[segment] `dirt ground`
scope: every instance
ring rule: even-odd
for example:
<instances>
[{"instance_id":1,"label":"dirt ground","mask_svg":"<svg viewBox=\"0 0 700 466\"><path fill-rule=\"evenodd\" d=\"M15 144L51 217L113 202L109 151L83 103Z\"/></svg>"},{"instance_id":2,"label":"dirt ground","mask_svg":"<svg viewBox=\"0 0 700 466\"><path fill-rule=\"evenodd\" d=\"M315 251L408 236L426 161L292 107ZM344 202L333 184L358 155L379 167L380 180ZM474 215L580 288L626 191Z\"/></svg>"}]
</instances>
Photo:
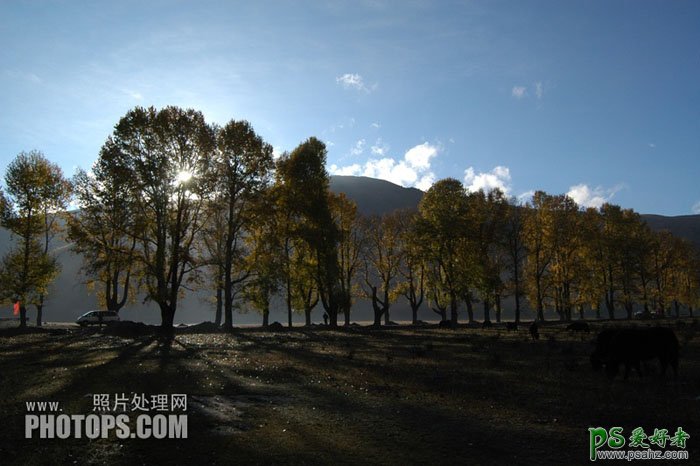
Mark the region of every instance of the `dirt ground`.
<instances>
[{"instance_id":1,"label":"dirt ground","mask_svg":"<svg viewBox=\"0 0 700 466\"><path fill-rule=\"evenodd\" d=\"M682 429L691 434L687 446L691 459L672 464L691 464L700 452L700 330L670 321L661 324L675 327L681 346L680 377L654 375L609 381L602 373L593 372L588 361L596 333L606 324L594 322L592 333L569 333L561 323L540 327L541 340L532 342L526 327L512 333L501 327L486 329L388 328L380 330L354 327L332 331L321 327L274 332L241 328L231 333L181 333L171 343L150 335L127 338L107 335L98 329L58 329L50 332L0 336L0 464L198 464L389 464L461 464L478 465L589 464L589 427L622 426L627 435L638 426L651 434L655 428ZM26 401L59 401L64 414L92 414L94 394L187 394L188 439L119 439L113 434L107 439L24 439Z\"/></svg>"}]
</instances>

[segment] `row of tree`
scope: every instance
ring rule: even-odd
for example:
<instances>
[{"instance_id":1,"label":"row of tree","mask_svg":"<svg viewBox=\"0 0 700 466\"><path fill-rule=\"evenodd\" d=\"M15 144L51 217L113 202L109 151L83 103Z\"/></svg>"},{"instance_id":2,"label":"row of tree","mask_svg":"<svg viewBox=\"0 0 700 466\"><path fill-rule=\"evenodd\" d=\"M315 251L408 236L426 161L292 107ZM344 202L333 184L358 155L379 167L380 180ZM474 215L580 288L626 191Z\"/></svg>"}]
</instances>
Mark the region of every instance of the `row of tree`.
<instances>
[{"instance_id":1,"label":"row of tree","mask_svg":"<svg viewBox=\"0 0 700 466\"><path fill-rule=\"evenodd\" d=\"M319 304L334 327L341 315L348 325L354 300L363 296L373 305L375 326L389 320L391 305L403 297L410 304L414 323L425 304L444 320L458 321L458 310L464 305L470 322L474 320L474 306L480 301L487 322L493 309L499 321L505 297L514 297L516 321L520 319L524 296L539 319L551 308L564 320L587 308L606 309L610 319L622 308L630 318L636 305L664 312L671 306L692 308L698 304L700 269L697 252L687 243L666 233L653 233L635 212L608 204L599 209L580 209L571 198L536 192L529 204L521 206L498 190L470 192L456 179L443 179L431 186L416 211L402 211L364 218L346 196L329 192L325 144L312 137L275 161L272 150L246 121L231 121L223 127L207 124L199 111L168 107L161 110L134 108L119 121L90 172L79 171L70 182L39 152L22 153L9 165L5 179L6 194L0 192L3 223L17 240L0 267L0 296L6 301L21 302L21 325L25 324L26 304L35 304L40 315L48 285L59 271L49 245L62 226L73 249L84 257L84 274L106 308L117 311L138 295L159 305L163 328L171 329L181 296L194 289L210 289L216 303L216 323L231 329L235 310L258 309L267 325L272 298L283 297L290 327L294 312L302 312L310 325L312 312ZM73 197L80 209L70 215L64 211Z\"/></svg>"}]
</instances>

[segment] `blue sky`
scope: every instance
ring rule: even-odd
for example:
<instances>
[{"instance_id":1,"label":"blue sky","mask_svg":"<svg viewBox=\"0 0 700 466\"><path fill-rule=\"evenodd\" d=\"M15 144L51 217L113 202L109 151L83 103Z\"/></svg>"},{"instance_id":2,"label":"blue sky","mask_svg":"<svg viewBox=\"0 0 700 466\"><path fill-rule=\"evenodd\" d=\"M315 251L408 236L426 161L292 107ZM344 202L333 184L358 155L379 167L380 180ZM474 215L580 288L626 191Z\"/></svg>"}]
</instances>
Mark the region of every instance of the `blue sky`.
<instances>
[{"instance_id":1,"label":"blue sky","mask_svg":"<svg viewBox=\"0 0 700 466\"><path fill-rule=\"evenodd\" d=\"M311 135L327 141L330 172L381 177L408 186L428 187L431 181L450 176L462 180L471 188L500 186L516 197L540 188L551 193L569 193L583 205L598 205L606 199L644 213L682 215L700 211L700 2L688 1L312 1L245 2L241 1L5 1L0 6L0 174L19 151L39 149L71 176L77 167L89 168L116 122L132 107L175 105L200 109L211 123L246 118L277 151L290 150Z\"/></svg>"}]
</instances>

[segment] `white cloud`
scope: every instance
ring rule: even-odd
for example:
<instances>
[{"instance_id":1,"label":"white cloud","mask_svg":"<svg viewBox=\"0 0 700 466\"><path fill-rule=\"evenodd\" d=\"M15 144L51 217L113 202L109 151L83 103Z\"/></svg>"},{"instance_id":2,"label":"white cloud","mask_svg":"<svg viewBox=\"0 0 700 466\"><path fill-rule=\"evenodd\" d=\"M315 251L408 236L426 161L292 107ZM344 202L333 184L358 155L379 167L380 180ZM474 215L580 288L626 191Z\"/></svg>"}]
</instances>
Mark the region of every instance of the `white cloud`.
<instances>
[{"instance_id":1,"label":"white cloud","mask_svg":"<svg viewBox=\"0 0 700 466\"><path fill-rule=\"evenodd\" d=\"M656 145L653 143L648 143L648 147L650 147L652 149L656 148Z\"/></svg>"},{"instance_id":2,"label":"white cloud","mask_svg":"<svg viewBox=\"0 0 700 466\"><path fill-rule=\"evenodd\" d=\"M615 194L621 190L623 186L622 185L618 185L612 188L606 189L600 186L591 189L587 184L582 183L569 188L567 195L573 199L579 206L599 208L605 203L611 201Z\"/></svg>"},{"instance_id":3,"label":"white cloud","mask_svg":"<svg viewBox=\"0 0 700 466\"><path fill-rule=\"evenodd\" d=\"M405 187L416 187L422 190L427 190L434 183L436 176L431 170L431 160L439 154L439 148L426 142L410 148L404 155L403 159L398 161L390 157L385 157L369 160L362 165L358 164L343 167L339 167L334 164L329 167L329 172L334 175L345 175L364 176L386 180ZM375 145L373 149L373 154L378 155L378 151L384 154L389 149Z\"/></svg>"},{"instance_id":4,"label":"white cloud","mask_svg":"<svg viewBox=\"0 0 700 466\"><path fill-rule=\"evenodd\" d=\"M372 154L377 156L382 157L386 156L389 150L389 146L383 143L382 139L378 138L374 145L372 145L370 149L371 149Z\"/></svg>"},{"instance_id":5,"label":"white cloud","mask_svg":"<svg viewBox=\"0 0 700 466\"><path fill-rule=\"evenodd\" d=\"M379 86L375 83L370 86L365 85L364 79L361 75L354 73L347 73L336 78L336 83L340 84L346 89L353 89L367 93L374 91Z\"/></svg>"},{"instance_id":6,"label":"white cloud","mask_svg":"<svg viewBox=\"0 0 700 466\"><path fill-rule=\"evenodd\" d=\"M370 126L375 129L379 129L381 126L378 122L372 122Z\"/></svg>"},{"instance_id":7,"label":"white cloud","mask_svg":"<svg viewBox=\"0 0 700 466\"><path fill-rule=\"evenodd\" d=\"M283 150L280 146L273 146L273 149L272 154L273 160L275 160L279 159L282 155L284 151Z\"/></svg>"},{"instance_id":8,"label":"white cloud","mask_svg":"<svg viewBox=\"0 0 700 466\"><path fill-rule=\"evenodd\" d=\"M521 99L526 96L527 90L527 88L523 86L514 86L512 89L512 96L516 98L517 99Z\"/></svg>"},{"instance_id":9,"label":"white cloud","mask_svg":"<svg viewBox=\"0 0 700 466\"><path fill-rule=\"evenodd\" d=\"M535 94L537 98L537 99L541 99L543 97L544 91L542 82L541 81L535 83Z\"/></svg>"},{"instance_id":10,"label":"white cloud","mask_svg":"<svg viewBox=\"0 0 700 466\"><path fill-rule=\"evenodd\" d=\"M470 192L474 192L481 190L487 192L497 188L501 190L504 194L508 195L511 189L510 185L511 179L509 168L502 166L497 166L489 172L476 173L472 167L466 168L464 175L464 180L465 188Z\"/></svg>"},{"instance_id":11,"label":"white cloud","mask_svg":"<svg viewBox=\"0 0 700 466\"><path fill-rule=\"evenodd\" d=\"M413 167L417 169L424 170L430 168L430 160L437 155L438 150L436 146L433 146L427 143L428 142L415 146L405 153L405 160Z\"/></svg>"},{"instance_id":12,"label":"white cloud","mask_svg":"<svg viewBox=\"0 0 700 466\"><path fill-rule=\"evenodd\" d=\"M534 190L529 190L527 191L522 193L518 195L517 196L517 200L519 204L524 204L530 201L532 198L535 192Z\"/></svg>"},{"instance_id":13,"label":"white cloud","mask_svg":"<svg viewBox=\"0 0 700 466\"><path fill-rule=\"evenodd\" d=\"M364 148L366 143L365 139L361 139L356 142L356 143L350 150L350 154L354 156L356 156L360 155L364 152Z\"/></svg>"},{"instance_id":14,"label":"white cloud","mask_svg":"<svg viewBox=\"0 0 700 466\"><path fill-rule=\"evenodd\" d=\"M329 168L330 173L334 175L349 176L357 176L361 171L362 167L358 164L354 164L349 166L343 167L339 167L333 163Z\"/></svg>"},{"instance_id":15,"label":"white cloud","mask_svg":"<svg viewBox=\"0 0 700 466\"><path fill-rule=\"evenodd\" d=\"M700 214L700 200L693 205L691 210L693 214Z\"/></svg>"},{"instance_id":16,"label":"white cloud","mask_svg":"<svg viewBox=\"0 0 700 466\"><path fill-rule=\"evenodd\" d=\"M435 180L435 175L431 172L421 177L421 178L415 185L415 187L423 191L426 191L434 184Z\"/></svg>"},{"instance_id":17,"label":"white cloud","mask_svg":"<svg viewBox=\"0 0 700 466\"><path fill-rule=\"evenodd\" d=\"M124 89L123 92L135 100L143 100L143 96L140 92L134 91L128 89Z\"/></svg>"}]
</instances>

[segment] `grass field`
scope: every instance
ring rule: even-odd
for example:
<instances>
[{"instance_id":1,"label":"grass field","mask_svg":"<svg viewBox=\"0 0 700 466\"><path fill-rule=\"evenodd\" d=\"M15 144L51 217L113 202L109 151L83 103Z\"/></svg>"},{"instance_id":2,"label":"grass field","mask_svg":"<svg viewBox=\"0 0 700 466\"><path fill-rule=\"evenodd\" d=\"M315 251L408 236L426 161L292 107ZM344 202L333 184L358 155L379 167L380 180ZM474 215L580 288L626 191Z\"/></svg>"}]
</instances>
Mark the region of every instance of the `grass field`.
<instances>
[{"instance_id":1,"label":"grass field","mask_svg":"<svg viewBox=\"0 0 700 466\"><path fill-rule=\"evenodd\" d=\"M0 464L397 464L462 464L478 465L589 464L589 426L622 426L627 435L638 426L650 435L656 427L673 431L680 426L691 435L687 449L692 459L671 464L691 464L700 452L700 332L689 325L675 329L682 347L679 378L653 376L608 380L602 373L592 372L588 361L595 335L604 324L594 322L592 334L569 334L561 323L540 327L541 340L532 342L526 328L511 333L502 328L486 329L389 328L380 330L357 328L334 331L322 328L271 332L242 328L231 333L177 334L172 342L163 342L153 335L128 338L107 335L94 328L0 336ZM94 394L188 394L188 439L117 439L24 439L26 401L59 401L65 414L91 414Z\"/></svg>"}]
</instances>

